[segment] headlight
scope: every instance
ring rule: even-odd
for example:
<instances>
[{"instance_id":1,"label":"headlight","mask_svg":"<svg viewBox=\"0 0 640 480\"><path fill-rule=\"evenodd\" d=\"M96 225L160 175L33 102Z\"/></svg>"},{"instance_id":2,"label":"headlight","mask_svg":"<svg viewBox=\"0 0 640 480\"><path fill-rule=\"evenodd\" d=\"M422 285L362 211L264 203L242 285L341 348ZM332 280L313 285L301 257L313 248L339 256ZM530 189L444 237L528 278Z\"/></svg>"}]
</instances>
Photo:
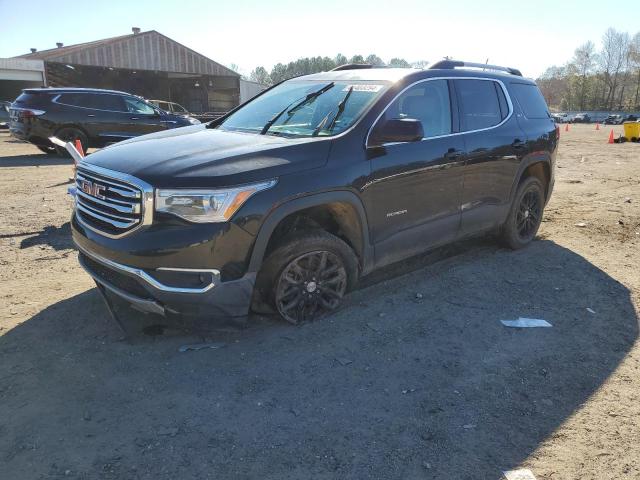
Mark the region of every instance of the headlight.
<instances>
[{"instance_id":1,"label":"headlight","mask_svg":"<svg viewBox=\"0 0 640 480\"><path fill-rule=\"evenodd\" d=\"M188 120L190 124L195 125L195 124L199 124L201 123L198 119L191 117L187 117Z\"/></svg>"},{"instance_id":2,"label":"headlight","mask_svg":"<svg viewBox=\"0 0 640 480\"><path fill-rule=\"evenodd\" d=\"M226 189L214 190L188 189L157 189L155 195L155 211L173 214L191 222L203 223L224 222L229 220L233 215L253 194L272 187L276 183L275 179L269 181Z\"/></svg>"}]
</instances>

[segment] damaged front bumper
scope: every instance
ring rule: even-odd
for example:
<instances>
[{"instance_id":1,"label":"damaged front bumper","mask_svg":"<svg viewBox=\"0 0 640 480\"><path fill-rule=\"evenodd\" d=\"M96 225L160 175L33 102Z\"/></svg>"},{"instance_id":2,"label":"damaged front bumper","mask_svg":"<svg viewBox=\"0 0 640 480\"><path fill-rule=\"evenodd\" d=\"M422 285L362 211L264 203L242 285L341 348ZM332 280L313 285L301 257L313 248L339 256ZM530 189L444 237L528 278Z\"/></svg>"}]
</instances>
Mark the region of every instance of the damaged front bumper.
<instances>
[{"instance_id":1,"label":"damaged front bumper","mask_svg":"<svg viewBox=\"0 0 640 480\"><path fill-rule=\"evenodd\" d=\"M255 274L247 274L240 279L224 282L220 282L220 271L213 269L158 268L154 270L148 270L121 264L84 249L76 243L79 250L79 263L91 277L108 291L126 302L139 311L164 315L168 312L188 315L238 317L248 315L255 281Z\"/></svg>"}]
</instances>

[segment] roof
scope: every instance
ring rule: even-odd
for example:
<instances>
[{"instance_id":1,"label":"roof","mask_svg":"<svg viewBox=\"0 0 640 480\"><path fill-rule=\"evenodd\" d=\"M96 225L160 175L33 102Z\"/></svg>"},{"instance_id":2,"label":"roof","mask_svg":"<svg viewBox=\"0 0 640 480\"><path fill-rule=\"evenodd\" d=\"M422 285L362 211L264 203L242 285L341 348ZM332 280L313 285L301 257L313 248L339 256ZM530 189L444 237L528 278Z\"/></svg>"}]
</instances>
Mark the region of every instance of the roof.
<instances>
[{"instance_id":1,"label":"roof","mask_svg":"<svg viewBox=\"0 0 640 480\"><path fill-rule=\"evenodd\" d=\"M410 68L368 68L364 69L342 70L335 71L321 72L295 78L295 80L313 80L358 81L387 81L394 82L411 74L423 71L422 70Z\"/></svg>"},{"instance_id":2,"label":"roof","mask_svg":"<svg viewBox=\"0 0 640 480\"><path fill-rule=\"evenodd\" d=\"M131 34L40 51L19 56L13 58L38 59L45 61L81 65L141 70L164 71L182 73L213 75L221 75L239 77L238 73L208 58L154 30Z\"/></svg>"},{"instance_id":3,"label":"roof","mask_svg":"<svg viewBox=\"0 0 640 480\"><path fill-rule=\"evenodd\" d=\"M294 81L379 81L394 83L398 81L409 77L413 80L419 80L423 78L444 77L474 77L489 78L501 80L510 80L522 83L534 83L531 79L507 73L500 72L493 70L484 70L469 67L469 68L418 69L410 68L368 68L349 70L322 72L294 78Z\"/></svg>"},{"instance_id":4,"label":"roof","mask_svg":"<svg viewBox=\"0 0 640 480\"><path fill-rule=\"evenodd\" d=\"M87 93L103 93L118 94L127 95L131 96L133 94L129 93L115 90L102 89L94 88L70 87L64 87L48 88L27 88L22 91L27 92L50 93L68 93L72 92Z\"/></svg>"}]
</instances>

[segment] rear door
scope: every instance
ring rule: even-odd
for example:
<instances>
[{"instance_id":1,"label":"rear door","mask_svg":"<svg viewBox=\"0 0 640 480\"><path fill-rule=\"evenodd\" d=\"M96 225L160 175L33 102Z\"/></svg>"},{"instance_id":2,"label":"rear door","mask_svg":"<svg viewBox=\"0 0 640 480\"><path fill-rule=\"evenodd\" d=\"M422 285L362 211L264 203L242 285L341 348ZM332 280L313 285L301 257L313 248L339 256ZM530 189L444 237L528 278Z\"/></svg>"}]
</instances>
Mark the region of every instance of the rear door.
<instances>
[{"instance_id":1,"label":"rear door","mask_svg":"<svg viewBox=\"0 0 640 480\"><path fill-rule=\"evenodd\" d=\"M467 155L464 171L464 185L461 202L462 215L461 226L461 234L466 235L490 229L502 223L508 212L511 188L521 160L526 152L526 138L514 115L514 109L503 82L494 79L478 78L461 78L454 81L459 106L461 129Z\"/></svg>"},{"instance_id":2,"label":"rear door","mask_svg":"<svg viewBox=\"0 0 640 480\"><path fill-rule=\"evenodd\" d=\"M464 143L460 135L455 135L453 112L448 80L434 79L419 82L405 90L389 105L372 130L370 138L375 138L376 129L388 119L399 118L413 118L421 121L424 131L424 139L416 142L384 144L379 150L379 154L371 159L371 178L363 194L370 219L378 264L385 264L424 250L431 246L453 240L457 233L460 220L460 198L463 177L462 172Z\"/></svg>"}]
</instances>

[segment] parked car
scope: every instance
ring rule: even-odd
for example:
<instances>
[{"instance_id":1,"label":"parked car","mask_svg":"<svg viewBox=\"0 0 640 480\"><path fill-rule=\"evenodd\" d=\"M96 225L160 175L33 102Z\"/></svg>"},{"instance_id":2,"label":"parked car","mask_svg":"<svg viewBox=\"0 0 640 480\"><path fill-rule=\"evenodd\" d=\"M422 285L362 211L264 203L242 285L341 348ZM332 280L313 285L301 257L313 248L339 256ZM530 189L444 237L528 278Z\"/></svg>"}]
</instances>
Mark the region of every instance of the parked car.
<instances>
[{"instance_id":1,"label":"parked car","mask_svg":"<svg viewBox=\"0 0 640 480\"><path fill-rule=\"evenodd\" d=\"M632 114L628 115L623 119L622 123L627 122L633 122L638 121L638 117L636 115Z\"/></svg>"},{"instance_id":2,"label":"parked car","mask_svg":"<svg viewBox=\"0 0 640 480\"><path fill-rule=\"evenodd\" d=\"M553 118L555 122L560 123L569 123L570 119L569 115L566 113L555 113L551 114L552 119Z\"/></svg>"},{"instance_id":3,"label":"parked car","mask_svg":"<svg viewBox=\"0 0 640 480\"><path fill-rule=\"evenodd\" d=\"M54 136L66 141L80 141L83 149L104 147L109 144L145 134L200 123L197 120L163 111L137 96L122 92L106 90L75 88L26 88L10 107L10 132L15 137L32 143L45 153L67 154L63 148L52 145L48 138Z\"/></svg>"},{"instance_id":4,"label":"parked car","mask_svg":"<svg viewBox=\"0 0 640 480\"><path fill-rule=\"evenodd\" d=\"M9 116L9 107L12 103L7 101L3 101L1 102L0 103L0 129L4 129L8 128Z\"/></svg>"},{"instance_id":5,"label":"parked car","mask_svg":"<svg viewBox=\"0 0 640 480\"><path fill-rule=\"evenodd\" d=\"M591 121L591 117L586 113L580 113L576 115L572 118L572 123L590 123Z\"/></svg>"},{"instance_id":6,"label":"parked car","mask_svg":"<svg viewBox=\"0 0 640 480\"><path fill-rule=\"evenodd\" d=\"M604 121L604 124L609 125L619 125L623 123L623 116L621 115L608 115Z\"/></svg>"},{"instance_id":7,"label":"parked car","mask_svg":"<svg viewBox=\"0 0 640 480\"><path fill-rule=\"evenodd\" d=\"M164 111L168 113L172 113L177 115L186 116L192 115L183 107L178 103L159 100L149 100L149 102Z\"/></svg>"},{"instance_id":8,"label":"parked car","mask_svg":"<svg viewBox=\"0 0 640 480\"><path fill-rule=\"evenodd\" d=\"M533 241L554 184L554 168L559 131L537 86L514 69L445 60L426 70L383 68L329 71L295 78L272 87L217 121L169 132L161 132L118 143L89 156L77 169L77 194L71 232L80 252L79 261L102 289L147 312L206 315L245 316L250 309L275 312L292 324L311 319L336 309L361 276L386 265L458 239L497 231L507 246L518 250Z\"/></svg>"}]
</instances>

